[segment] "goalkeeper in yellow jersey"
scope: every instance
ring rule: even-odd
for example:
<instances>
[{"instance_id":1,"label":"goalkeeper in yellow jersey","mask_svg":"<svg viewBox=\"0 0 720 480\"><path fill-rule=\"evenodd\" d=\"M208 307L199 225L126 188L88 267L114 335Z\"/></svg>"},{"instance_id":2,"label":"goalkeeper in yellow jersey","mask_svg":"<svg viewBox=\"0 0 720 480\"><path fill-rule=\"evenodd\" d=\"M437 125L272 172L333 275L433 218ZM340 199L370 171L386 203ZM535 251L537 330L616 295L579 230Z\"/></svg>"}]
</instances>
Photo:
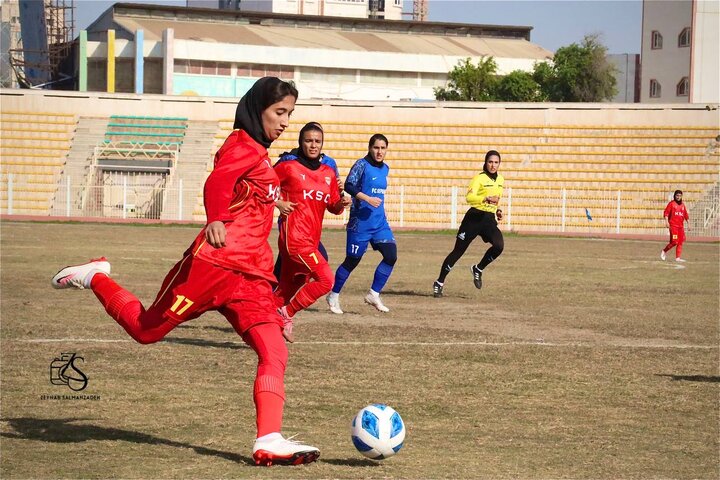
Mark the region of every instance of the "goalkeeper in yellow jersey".
<instances>
[{"instance_id":1,"label":"goalkeeper in yellow jersey","mask_svg":"<svg viewBox=\"0 0 720 480\"><path fill-rule=\"evenodd\" d=\"M498 208L503 189L504 178L498 171L501 160L500 154L495 149L486 153L482 172L474 176L468 188L466 199L470 206L463 219L458 231L454 248L448 255L443 262L439 276L433 285L433 297L442 297L445 278L465 252L474 239L479 235L485 243L490 243L491 247L486 251L479 263L471 267L472 276L475 287L479 289L482 287L482 274L484 269L501 254L504 248L504 241L503 236L497 225L497 221L503 218L502 210Z\"/></svg>"}]
</instances>

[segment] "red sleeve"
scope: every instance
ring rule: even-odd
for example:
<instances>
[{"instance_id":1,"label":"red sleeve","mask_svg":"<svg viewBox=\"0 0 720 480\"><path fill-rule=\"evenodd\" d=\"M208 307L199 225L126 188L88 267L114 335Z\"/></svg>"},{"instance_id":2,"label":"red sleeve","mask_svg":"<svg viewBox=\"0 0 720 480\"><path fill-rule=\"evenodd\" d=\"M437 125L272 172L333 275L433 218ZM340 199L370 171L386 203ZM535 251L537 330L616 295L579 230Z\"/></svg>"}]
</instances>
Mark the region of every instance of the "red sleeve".
<instances>
[{"instance_id":1,"label":"red sleeve","mask_svg":"<svg viewBox=\"0 0 720 480\"><path fill-rule=\"evenodd\" d=\"M281 188L287 184L292 174L290 170L290 166L291 162L288 161L277 164L273 167L280 180L280 184ZM284 200L288 200L285 197Z\"/></svg>"},{"instance_id":2,"label":"red sleeve","mask_svg":"<svg viewBox=\"0 0 720 480\"><path fill-rule=\"evenodd\" d=\"M672 207L672 202L669 202L666 207L664 211L664 217L666 217L666 218L670 216Z\"/></svg>"},{"instance_id":3,"label":"red sleeve","mask_svg":"<svg viewBox=\"0 0 720 480\"><path fill-rule=\"evenodd\" d=\"M342 204L342 199L339 188L337 182L337 178L331 168L328 169L333 172L332 173L330 188L330 200L328 204L327 210L334 214L339 214L343 212L344 208Z\"/></svg>"},{"instance_id":4,"label":"red sleeve","mask_svg":"<svg viewBox=\"0 0 720 480\"><path fill-rule=\"evenodd\" d=\"M689 221L690 217L689 216L689 212L685 206L683 205L684 206L685 220L688 221Z\"/></svg>"},{"instance_id":5,"label":"red sleeve","mask_svg":"<svg viewBox=\"0 0 720 480\"><path fill-rule=\"evenodd\" d=\"M228 222L233 220L229 210L236 183L244 177L254 167L258 164L261 159L254 150L239 145L225 150L219 151L216 155L214 169L208 177L204 186L204 204L208 224L214 221Z\"/></svg>"}]
</instances>

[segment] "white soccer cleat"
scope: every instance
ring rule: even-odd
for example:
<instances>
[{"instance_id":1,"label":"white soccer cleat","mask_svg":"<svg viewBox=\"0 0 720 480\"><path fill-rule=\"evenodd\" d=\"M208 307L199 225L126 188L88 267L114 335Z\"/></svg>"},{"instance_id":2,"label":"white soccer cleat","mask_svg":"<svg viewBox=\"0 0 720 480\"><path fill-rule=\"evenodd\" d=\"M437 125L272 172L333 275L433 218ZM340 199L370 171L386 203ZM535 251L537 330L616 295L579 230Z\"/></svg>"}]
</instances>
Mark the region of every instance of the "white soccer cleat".
<instances>
[{"instance_id":1,"label":"white soccer cleat","mask_svg":"<svg viewBox=\"0 0 720 480\"><path fill-rule=\"evenodd\" d=\"M369 292L364 299L365 303L374 306L378 311L386 313L391 310L383 304L379 296Z\"/></svg>"},{"instance_id":2,"label":"white soccer cleat","mask_svg":"<svg viewBox=\"0 0 720 480\"><path fill-rule=\"evenodd\" d=\"M283 438L281 434L277 433L267 435L261 439L256 439L253 448L253 459L256 465L270 466L273 465L298 465L311 463L317 460L320 455L320 451L315 447L303 444L294 440Z\"/></svg>"},{"instance_id":3,"label":"white soccer cleat","mask_svg":"<svg viewBox=\"0 0 720 480\"><path fill-rule=\"evenodd\" d=\"M678 256L675 260L676 262L680 262L683 263L687 261L679 257Z\"/></svg>"},{"instance_id":4,"label":"white soccer cleat","mask_svg":"<svg viewBox=\"0 0 720 480\"><path fill-rule=\"evenodd\" d=\"M85 289L91 288L91 281L95 273L102 273L109 276L111 271L111 267L105 256L97 259L93 259L89 262L84 264L66 267L61 270L52 278L51 283L53 288L60 289L70 288Z\"/></svg>"},{"instance_id":5,"label":"white soccer cleat","mask_svg":"<svg viewBox=\"0 0 720 480\"><path fill-rule=\"evenodd\" d=\"M660 257L662 261L666 260L666 252L663 250L661 250L661 252Z\"/></svg>"},{"instance_id":6,"label":"white soccer cleat","mask_svg":"<svg viewBox=\"0 0 720 480\"><path fill-rule=\"evenodd\" d=\"M293 324L293 317L290 317L287 312L287 306L282 307L277 309L278 314L282 317L283 321L283 328L282 333L285 339L290 343L294 343Z\"/></svg>"},{"instance_id":7,"label":"white soccer cleat","mask_svg":"<svg viewBox=\"0 0 720 480\"><path fill-rule=\"evenodd\" d=\"M339 314L339 315L344 313L340 305L339 298L339 294L332 292L326 296L326 300L329 306L330 311L335 314Z\"/></svg>"}]
</instances>

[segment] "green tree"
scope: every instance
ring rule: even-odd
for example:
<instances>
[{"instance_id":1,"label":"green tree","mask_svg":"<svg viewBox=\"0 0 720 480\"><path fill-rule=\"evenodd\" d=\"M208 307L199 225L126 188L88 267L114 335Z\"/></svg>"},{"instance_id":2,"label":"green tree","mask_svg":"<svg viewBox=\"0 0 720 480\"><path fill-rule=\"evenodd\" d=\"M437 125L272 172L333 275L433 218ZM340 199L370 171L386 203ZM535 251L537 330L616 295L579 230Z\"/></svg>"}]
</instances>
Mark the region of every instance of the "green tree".
<instances>
[{"instance_id":1,"label":"green tree","mask_svg":"<svg viewBox=\"0 0 720 480\"><path fill-rule=\"evenodd\" d=\"M532 74L528 72L520 70L516 70L500 78L496 88L496 98L498 101L513 102L534 102L543 100L544 96L539 83L535 81Z\"/></svg>"},{"instance_id":2,"label":"green tree","mask_svg":"<svg viewBox=\"0 0 720 480\"><path fill-rule=\"evenodd\" d=\"M448 88L437 87L433 90L437 100L462 101L494 101L497 81L497 65L493 57L489 57L482 57L478 62L477 66L473 65L470 58L463 60L448 73L449 79Z\"/></svg>"},{"instance_id":3,"label":"green tree","mask_svg":"<svg viewBox=\"0 0 720 480\"><path fill-rule=\"evenodd\" d=\"M575 43L559 49L555 54L551 75L545 79L541 85L547 96L551 101L562 102L599 102L612 99L617 92L616 87L616 67L607 60L607 48L601 44L595 34L584 37L583 43L579 45Z\"/></svg>"},{"instance_id":4,"label":"green tree","mask_svg":"<svg viewBox=\"0 0 720 480\"><path fill-rule=\"evenodd\" d=\"M469 58L458 63L448 75L449 79L447 88L434 88L436 100L469 101L519 101L526 102L543 101L566 102L599 102L612 99L617 92L616 85L616 67L607 60L607 48L600 43L597 36L589 35L579 44L574 43L557 51L552 62L540 62L535 64L532 73L516 70L505 76L497 75L497 65L493 57L482 57L476 67Z\"/></svg>"}]
</instances>

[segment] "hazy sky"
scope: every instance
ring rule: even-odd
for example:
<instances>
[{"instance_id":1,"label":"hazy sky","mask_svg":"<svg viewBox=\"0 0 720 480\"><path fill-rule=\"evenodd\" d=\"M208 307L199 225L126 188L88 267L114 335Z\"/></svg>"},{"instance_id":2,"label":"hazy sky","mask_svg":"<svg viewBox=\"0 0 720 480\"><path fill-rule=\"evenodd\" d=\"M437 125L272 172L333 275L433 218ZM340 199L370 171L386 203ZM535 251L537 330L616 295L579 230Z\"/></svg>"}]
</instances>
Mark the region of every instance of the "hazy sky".
<instances>
[{"instance_id":1,"label":"hazy sky","mask_svg":"<svg viewBox=\"0 0 720 480\"><path fill-rule=\"evenodd\" d=\"M531 41L553 52L560 47L579 42L588 34L600 34L601 41L608 47L610 53L640 53L640 44L642 13L642 0L436 0L429 0L429 17L430 21L532 26ZM85 28L115 2L103 0L75 0L76 10L75 16L76 30ZM128 0L129 3L144 3L185 6L186 0ZM411 11L412 1L405 0L405 11Z\"/></svg>"}]
</instances>

